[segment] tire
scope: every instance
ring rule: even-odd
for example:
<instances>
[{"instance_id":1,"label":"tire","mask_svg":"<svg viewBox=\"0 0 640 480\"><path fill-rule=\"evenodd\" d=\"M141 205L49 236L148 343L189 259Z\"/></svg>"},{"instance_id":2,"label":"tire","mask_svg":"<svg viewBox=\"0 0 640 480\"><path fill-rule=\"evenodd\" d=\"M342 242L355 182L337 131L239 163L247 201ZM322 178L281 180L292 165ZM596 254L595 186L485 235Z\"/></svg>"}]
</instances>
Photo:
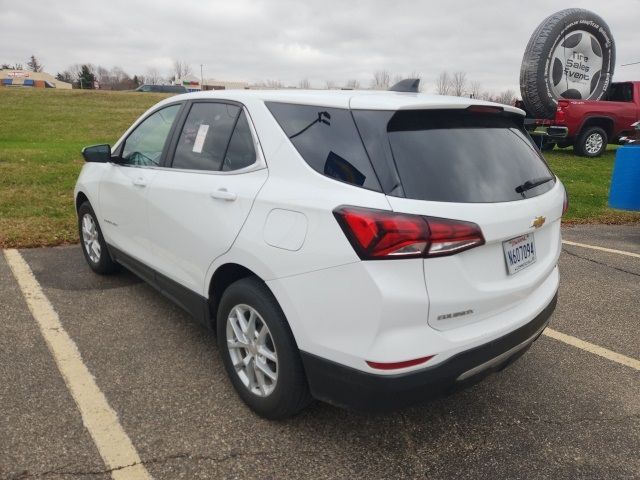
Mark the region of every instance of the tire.
<instances>
[{"instance_id":1,"label":"tire","mask_svg":"<svg viewBox=\"0 0 640 480\"><path fill-rule=\"evenodd\" d=\"M239 280L229 286L223 293L218 311L217 322L217 335L220 352L226 371L237 393L254 412L267 419L277 420L294 416L312 401L297 346L284 314L273 295L265 284L256 277L248 277ZM246 335L246 331L238 320L242 314L246 329L251 331L250 322L252 311L254 315L254 335ZM236 370L233 363L252 356L247 366ZM276 375L275 381L255 365L260 364ZM264 340L263 345L256 348L256 344L248 346L251 336L259 345L261 336ZM230 348L230 344L236 344L235 348ZM237 335L238 327L242 335ZM267 333L263 334L266 326Z\"/></svg>"},{"instance_id":2,"label":"tire","mask_svg":"<svg viewBox=\"0 0 640 480\"><path fill-rule=\"evenodd\" d=\"M574 145L574 150L577 155L588 157L596 157L602 154L606 149L608 140L606 132L601 127L587 127L582 130Z\"/></svg>"},{"instance_id":3,"label":"tire","mask_svg":"<svg viewBox=\"0 0 640 480\"><path fill-rule=\"evenodd\" d=\"M119 268L118 264L114 262L109 253L108 248L101 231L97 218L89 202L85 201L78 210L78 229L82 250L86 261L92 270L97 273L105 275L116 272ZM94 227L92 229L88 228L90 224Z\"/></svg>"},{"instance_id":4,"label":"tire","mask_svg":"<svg viewBox=\"0 0 640 480\"><path fill-rule=\"evenodd\" d=\"M610 84L614 72L615 62L615 44L608 26L601 17L587 10L574 8L557 12L546 18L533 33L525 50L520 73L520 84L521 94L526 108L534 117L549 118L553 116L557 106L558 98L598 100L604 95Z\"/></svg>"}]
</instances>

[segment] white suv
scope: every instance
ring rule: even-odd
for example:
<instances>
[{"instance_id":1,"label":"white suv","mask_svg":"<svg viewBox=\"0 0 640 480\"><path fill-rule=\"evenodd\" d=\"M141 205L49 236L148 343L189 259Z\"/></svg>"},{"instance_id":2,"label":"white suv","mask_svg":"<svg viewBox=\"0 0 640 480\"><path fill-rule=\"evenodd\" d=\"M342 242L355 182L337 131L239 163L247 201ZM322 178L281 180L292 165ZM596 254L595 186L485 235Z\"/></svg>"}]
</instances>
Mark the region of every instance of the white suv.
<instances>
[{"instance_id":1,"label":"white suv","mask_svg":"<svg viewBox=\"0 0 640 480\"><path fill-rule=\"evenodd\" d=\"M561 247L560 222L566 203L566 194L523 128L523 111L512 107L468 99L410 93L362 91L223 91L178 95L160 102L141 116L113 147L99 145L83 149L86 162L74 189L80 234L87 263L97 273L110 273L120 264L133 271L217 333L218 344L227 372L238 394L258 415L282 419L301 410L313 398L360 410L384 410L417 402L473 382L507 365L525 351L546 326L555 305L559 279L557 263Z\"/></svg>"}]
</instances>

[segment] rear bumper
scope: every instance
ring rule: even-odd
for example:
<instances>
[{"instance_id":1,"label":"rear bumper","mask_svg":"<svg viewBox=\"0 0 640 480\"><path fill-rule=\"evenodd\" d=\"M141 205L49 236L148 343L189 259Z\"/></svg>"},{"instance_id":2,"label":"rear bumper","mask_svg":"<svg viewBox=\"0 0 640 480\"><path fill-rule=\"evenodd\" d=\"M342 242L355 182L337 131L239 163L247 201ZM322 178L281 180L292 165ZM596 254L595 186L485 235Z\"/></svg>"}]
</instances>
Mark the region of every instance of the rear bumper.
<instances>
[{"instance_id":1,"label":"rear bumper","mask_svg":"<svg viewBox=\"0 0 640 480\"><path fill-rule=\"evenodd\" d=\"M362 411L386 411L418 403L447 393L462 387L472 385L492 372L500 370L522 355L544 330L556 306L557 293L543 311L527 324L495 340L463 352L438 365L415 372L395 375L376 375L350 368L305 352L301 352L303 362L312 395L319 400L342 407Z\"/></svg>"},{"instance_id":2,"label":"rear bumper","mask_svg":"<svg viewBox=\"0 0 640 480\"><path fill-rule=\"evenodd\" d=\"M566 140L569 138L569 130L567 126L553 125L545 125L541 126L535 126L529 133L538 145L541 141L544 143L554 142Z\"/></svg>"}]
</instances>

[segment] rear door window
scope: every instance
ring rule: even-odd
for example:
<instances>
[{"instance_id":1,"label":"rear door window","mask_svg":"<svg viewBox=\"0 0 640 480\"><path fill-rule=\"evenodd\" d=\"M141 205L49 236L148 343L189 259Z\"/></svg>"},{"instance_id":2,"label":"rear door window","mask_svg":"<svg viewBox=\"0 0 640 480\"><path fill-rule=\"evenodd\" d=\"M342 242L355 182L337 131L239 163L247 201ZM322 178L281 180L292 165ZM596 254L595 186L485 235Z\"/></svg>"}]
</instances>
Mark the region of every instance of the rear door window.
<instances>
[{"instance_id":1,"label":"rear door window","mask_svg":"<svg viewBox=\"0 0 640 480\"><path fill-rule=\"evenodd\" d=\"M256 152L252 135L246 115L243 110L239 116L231 138L227 147L222 170L227 171L239 170L247 167L256 162Z\"/></svg>"},{"instance_id":2,"label":"rear door window","mask_svg":"<svg viewBox=\"0 0 640 480\"><path fill-rule=\"evenodd\" d=\"M319 173L340 181L380 192L380 185L367 155L350 111L345 109L271 102L267 102L267 106L290 140L307 164Z\"/></svg>"},{"instance_id":3,"label":"rear door window","mask_svg":"<svg viewBox=\"0 0 640 480\"><path fill-rule=\"evenodd\" d=\"M395 163L406 198L447 202L473 203L514 201L539 195L551 189L556 180L526 133L516 119L506 114L473 113L465 111L418 110L393 112L383 111L354 111L354 117L364 136L378 136L388 138L390 161Z\"/></svg>"},{"instance_id":4,"label":"rear door window","mask_svg":"<svg viewBox=\"0 0 640 480\"><path fill-rule=\"evenodd\" d=\"M221 170L231 135L241 110L239 106L230 104L210 102L206 103L193 103L178 139L172 167L183 169L217 171Z\"/></svg>"}]
</instances>

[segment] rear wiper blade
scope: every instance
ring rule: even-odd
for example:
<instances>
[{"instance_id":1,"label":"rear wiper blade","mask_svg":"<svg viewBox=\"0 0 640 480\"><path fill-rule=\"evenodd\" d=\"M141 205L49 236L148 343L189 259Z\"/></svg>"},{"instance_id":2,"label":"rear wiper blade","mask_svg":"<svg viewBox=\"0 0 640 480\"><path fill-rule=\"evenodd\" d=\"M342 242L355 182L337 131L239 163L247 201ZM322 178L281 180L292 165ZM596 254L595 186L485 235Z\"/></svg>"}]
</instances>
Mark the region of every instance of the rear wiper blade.
<instances>
[{"instance_id":1,"label":"rear wiper blade","mask_svg":"<svg viewBox=\"0 0 640 480\"><path fill-rule=\"evenodd\" d=\"M528 180L522 184L516 187L515 190L517 193L522 194L527 191L548 182L554 180L554 177L540 177L534 179Z\"/></svg>"}]
</instances>

